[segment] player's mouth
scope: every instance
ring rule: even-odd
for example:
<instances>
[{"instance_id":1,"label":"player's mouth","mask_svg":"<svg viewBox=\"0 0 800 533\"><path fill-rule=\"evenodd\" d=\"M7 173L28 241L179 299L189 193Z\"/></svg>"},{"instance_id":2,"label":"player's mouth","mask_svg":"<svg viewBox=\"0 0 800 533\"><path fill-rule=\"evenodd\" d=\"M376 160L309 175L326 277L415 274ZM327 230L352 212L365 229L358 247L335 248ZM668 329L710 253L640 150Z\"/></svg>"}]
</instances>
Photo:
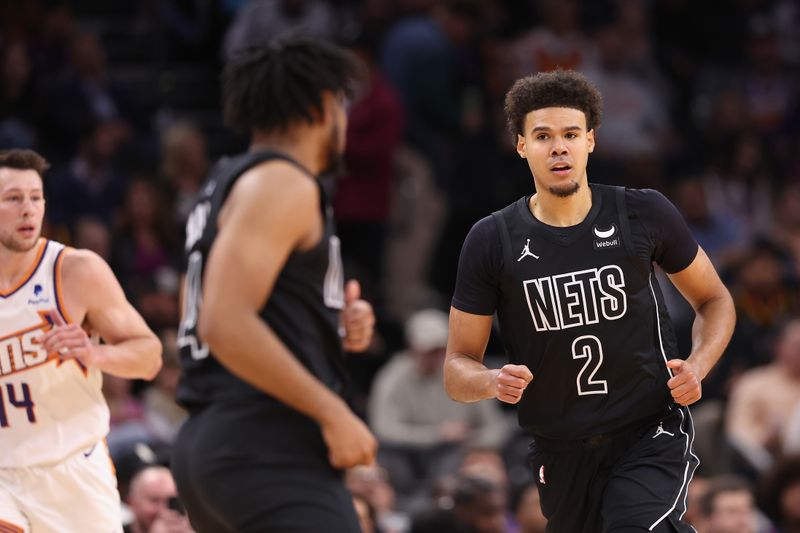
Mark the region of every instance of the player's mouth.
<instances>
[{"instance_id":1,"label":"player's mouth","mask_svg":"<svg viewBox=\"0 0 800 533\"><path fill-rule=\"evenodd\" d=\"M555 174L559 176L565 176L569 174L572 168L568 163L560 162L555 164L550 167L550 171Z\"/></svg>"},{"instance_id":2,"label":"player's mouth","mask_svg":"<svg viewBox=\"0 0 800 533\"><path fill-rule=\"evenodd\" d=\"M24 224L17 227L17 231L23 235L24 237L28 238L32 237L36 235L36 227L31 224Z\"/></svg>"}]
</instances>

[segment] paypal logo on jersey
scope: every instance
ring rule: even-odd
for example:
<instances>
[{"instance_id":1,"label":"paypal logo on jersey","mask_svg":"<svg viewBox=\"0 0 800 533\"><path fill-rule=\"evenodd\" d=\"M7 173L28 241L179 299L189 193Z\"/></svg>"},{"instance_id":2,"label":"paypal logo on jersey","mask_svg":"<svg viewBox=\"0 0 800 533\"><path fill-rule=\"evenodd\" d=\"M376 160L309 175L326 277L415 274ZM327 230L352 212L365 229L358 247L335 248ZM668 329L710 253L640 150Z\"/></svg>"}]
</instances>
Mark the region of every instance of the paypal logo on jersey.
<instances>
[{"instance_id":1,"label":"paypal logo on jersey","mask_svg":"<svg viewBox=\"0 0 800 533\"><path fill-rule=\"evenodd\" d=\"M50 299L49 297L43 296L44 290L41 284L35 284L33 290L33 298L28 298L28 304L35 305L43 303L49 303Z\"/></svg>"}]
</instances>

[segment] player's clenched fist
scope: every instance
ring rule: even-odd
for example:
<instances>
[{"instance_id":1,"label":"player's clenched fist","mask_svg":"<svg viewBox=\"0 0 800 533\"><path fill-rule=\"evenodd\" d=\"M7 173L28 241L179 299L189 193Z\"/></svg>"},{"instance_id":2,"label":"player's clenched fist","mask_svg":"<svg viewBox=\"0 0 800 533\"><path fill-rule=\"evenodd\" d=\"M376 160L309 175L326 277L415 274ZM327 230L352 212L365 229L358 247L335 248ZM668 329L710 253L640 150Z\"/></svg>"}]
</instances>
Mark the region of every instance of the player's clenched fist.
<instances>
[{"instance_id":1,"label":"player's clenched fist","mask_svg":"<svg viewBox=\"0 0 800 533\"><path fill-rule=\"evenodd\" d=\"M500 369L495 378L497 395L497 399L506 403L515 404L519 402L525 389L532 380L533 376L529 369L524 365L507 364Z\"/></svg>"},{"instance_id":2,"label":"player's clenched fist","mask_svg":"<svg viewBox=\"0 0 800 533\"><path fill-rule=\"evenodd\" d=\"M328 449L329 462L336 468L347 468L359 465L368 465L374 462L377 451L377 441L363 421L354 414L348 410L322 424L322 434Z\"/></svg>"},{"instance_id":3,"label":"player's clenched fist","mask_svg":"<svg viewBox=\"0 0 800 533\"><path fill-rule=\"evenodd\" d=\"M672 370L673 376L667 383L674 401L680 405L687 406L697 402L702 396L702 387L699 374L693 365L687 361L678 359L674 359L667 362L667 366Z\"/></svg>"}]
</instances>

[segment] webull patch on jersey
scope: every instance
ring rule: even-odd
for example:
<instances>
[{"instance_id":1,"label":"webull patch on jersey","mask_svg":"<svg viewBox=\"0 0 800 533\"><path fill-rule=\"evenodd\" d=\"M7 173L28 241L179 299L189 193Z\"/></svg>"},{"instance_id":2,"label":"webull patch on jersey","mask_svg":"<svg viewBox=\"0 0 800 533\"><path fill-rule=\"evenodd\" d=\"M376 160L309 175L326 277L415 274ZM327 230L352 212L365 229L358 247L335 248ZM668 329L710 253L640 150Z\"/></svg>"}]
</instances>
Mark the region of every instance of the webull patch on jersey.
<instances>
[{"instance_id":1,"label":"webull patch on jersey","mask_svg":"<svg viewBox=\"0 0 800 533\"><path fill-rule=\"evenodd\" d=\"M618 248L621 244L620 233L618 230L617 225L612 223L610 227L603 229L596 225L593 226L592 231L595 238L593 242L593 250L602 250L612 248Z\"/></svg>"}]
</instances>

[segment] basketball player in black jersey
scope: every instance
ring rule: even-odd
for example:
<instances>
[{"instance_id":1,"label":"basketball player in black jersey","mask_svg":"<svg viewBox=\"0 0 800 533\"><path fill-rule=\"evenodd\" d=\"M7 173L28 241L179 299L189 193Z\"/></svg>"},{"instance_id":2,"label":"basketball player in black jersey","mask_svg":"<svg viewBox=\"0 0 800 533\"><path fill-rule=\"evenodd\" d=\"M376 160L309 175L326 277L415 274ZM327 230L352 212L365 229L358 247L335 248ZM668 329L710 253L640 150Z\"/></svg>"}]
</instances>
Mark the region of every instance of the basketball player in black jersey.
<instances>
[{"instance_id":1,"label":"basketball player in black jersey","mask_svg":"<svg viewBox=\"0 0 800 533\"><path fill-rule=\"evenodd\" d=\"M344 288L342 267L329 204L317 176L336 166L343 150L346 123L345 100L359 68L352 56L329 44L292 40L245 52L225 66L223 93L227 121L252 135L249 152L220 162L212 171L187 222L186 265L183 314L179 335L183 373L177 399L192 413L175 442L173 468L179 492L194 528L200 532L359 532L351 497L342 482L340 469L374 461L377 440L342 398L346 388L343 348L357 352L367 347L375 320L371 306L359 298L359 286L353 281Z\"/></svg>"},{"instance_id":2,"label":"basketball player in black jersey","mask_svg":"<svg viewBox=\"0 0 800 533\"><path fill-rule=\"evenodd\" d=\"M701 398L701 382L723 352L732 332L735 316L731 299L703 250L698 247L675 207L658 192L589 184L586 167L600 121L601 98L596 88L577 72L558 71L522 78L506 94L506 111L520 157L527 159L537 192L478 222L467 236L462 251L452 305L444 384L452 399L469 402L493 398L517 405L520 425L534 435L530 459L550 533L693 532L681 519L686 507L686 491L698 461L692 451L693 429L687 406ZM653 272L653 263L659 264L696 311L691 354L678 354L671 323ZM490 370L482 362L495 311L510 364Z\"/></svg>"}]
</instances>

